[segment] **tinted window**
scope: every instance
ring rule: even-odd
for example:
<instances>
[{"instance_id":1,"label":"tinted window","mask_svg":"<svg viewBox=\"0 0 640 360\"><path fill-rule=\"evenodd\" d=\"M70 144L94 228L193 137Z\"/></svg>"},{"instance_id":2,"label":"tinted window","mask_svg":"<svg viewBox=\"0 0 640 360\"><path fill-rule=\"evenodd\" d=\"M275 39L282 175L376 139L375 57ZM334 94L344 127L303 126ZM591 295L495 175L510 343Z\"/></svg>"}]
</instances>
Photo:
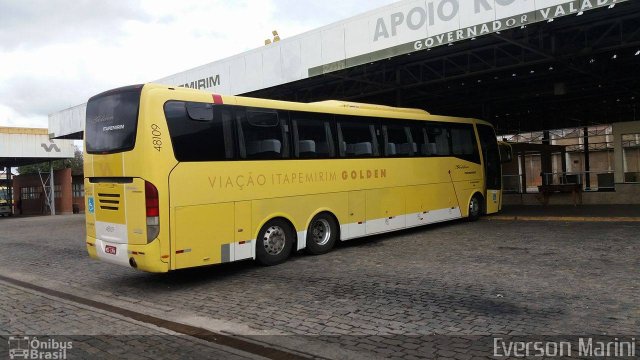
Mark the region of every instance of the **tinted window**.
<instances>
[{"instance_id":1,"label":"tinted window","mask_svg":"<svg viewBox=\"0 0 640 360\"><path fill-rule=\"evenodd\" d=\"M331 127L329 120L333 116L329 114L318 114L299 112L292 112L291 115L293 131L295 156L299 158L326 158L335 156Z\"/></svg>"},{"instance_id":2,"label":"tinted window","mask_svg":"<svg viewBox=\"0 0 640 360\"><path fill-rule=\"evenodd\" d=\"M338 144L340 157L366 157L379 156L379 152L376 128L376 118L356 117L340 117L338 125Z\"/></svg>"},{"instance_id":3,"label":"tinted window","mask_svg":"<svg viewBox=\"0 0 640 360\"><path fill-rule=\"evenodd\" d=\"M426 131L422 123L416 122L411 125L410 132L412 143L415 144L414 151L415 155L420 156L429 156L429 143Z\"/></svg>"},{"instance_id":4,"label":"tinted window","mask_svg":"<svg viewBox=\"0 0 640 360\"><path fill-rule=\"evenodd\" d=\"M170 101L165 104L164 108L175 156L178 161L210 161L230 159L234 158L233 133L233 123L232 110L229 106L200 103L188 103L180 101Z\"/></svg>"},{"instance_id":5,"label":"tinted window","mask_svg":"<svg viewBox=\"0 0 640 360\"><path fill-rule=\"evenodd\" d=\"M288 158L288 149L286 117L283 113L276 110L266 109L247 108L247 109L240 108L237 113L238 121L238 135L241 158L248 159L277 159Z\"/></svg>"},{"instance_id":6,"label":"tinted window","mask_svg":"<svg viewBox=\"0 0 640 360\"><path fill-rule=\"evenodd\" d=\"M87 152L91 154L101 154L127 151L134 148L137 128L137 123L142 85L113 90L93 97L88 102L86 116L85 137Z\"/></svg>"},{"instance_id":7,"label":"tinted window","mask_svg":"<svg viewBox=\"0 0 640 360\"><path fill-rule=\"evenodd\" d=\"M497 139L493 128L485 125L478 125L477 127L483 153L485 170L486 184L488 189L501 189L501 170L499 148L498 149Z\"/></svg>"},{"instance_id":8,"label":"tinted window","mask_svg":"<svg viewBox=\"0 0 640 360\"><path fill-rule=\"evenodd\" d=\"M454 156L473 162L480 163L480 158L474 129L472 124L451 124L450 131L451 135L452 153Z\"/></svg>"},{"instance_id":9,"label":"tinted window","mask_svg":"<svg viewBox=\"0 0 640 360\"><path fill-rule=\"evenodd\" d=\"M428 142L426 148L426 156L451 156L451 140L449 126L446 124L427 124L426 129Z\"/></svg>"},{"instance_id":10,"label":"tinted window","mask_svg":"<svg viewBox=\"0 0 640 360\"><path fill-rule=\"evenodd\" d=\"M385 156L413 156L413 154L417 152L417 145L411 138L409 127L401 125L387 124L382 126L384 142L384 152Z\"/></svg>"}]
</instances>

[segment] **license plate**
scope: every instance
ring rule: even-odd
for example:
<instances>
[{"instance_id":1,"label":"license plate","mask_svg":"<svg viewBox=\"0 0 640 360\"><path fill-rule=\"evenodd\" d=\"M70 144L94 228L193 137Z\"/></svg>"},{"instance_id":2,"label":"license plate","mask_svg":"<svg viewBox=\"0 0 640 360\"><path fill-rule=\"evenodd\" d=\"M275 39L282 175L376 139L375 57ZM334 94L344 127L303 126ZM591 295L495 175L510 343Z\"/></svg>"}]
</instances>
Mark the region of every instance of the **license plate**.
<instances>
[{"instance_id":1,"label":"license plate","mask_svg":"<svg viewBox=\"0 0 640 360\"><path fill-rule=\"evenodd\" d=\"M117 249L115 246L107 245L105 247L105 253L113 255L116 255Z\"/></svg>"}]
</instances>

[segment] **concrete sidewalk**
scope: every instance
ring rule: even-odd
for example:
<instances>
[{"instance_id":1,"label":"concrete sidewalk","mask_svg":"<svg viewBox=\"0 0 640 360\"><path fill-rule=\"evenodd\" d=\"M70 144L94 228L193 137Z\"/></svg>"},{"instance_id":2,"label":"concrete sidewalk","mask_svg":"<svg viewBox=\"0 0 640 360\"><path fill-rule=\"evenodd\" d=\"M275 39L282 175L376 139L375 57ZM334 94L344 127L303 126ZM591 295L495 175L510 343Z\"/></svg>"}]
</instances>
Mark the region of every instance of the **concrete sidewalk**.
<instances>
[{"instance_id":1,"label":"concrete sidewalk","mask_svg":"<svg viewBox=\"0 0 640 360\"><path fill-rule=\"evenodd\" d=\"M573 221L606 222L640 222L640 205L581 205L577 206L565 205L546 206L526 205L505 205L501 212L495 215L489 215L485 219L494 220L510 220L533 221Z\"/></svg>"}]
</instances>

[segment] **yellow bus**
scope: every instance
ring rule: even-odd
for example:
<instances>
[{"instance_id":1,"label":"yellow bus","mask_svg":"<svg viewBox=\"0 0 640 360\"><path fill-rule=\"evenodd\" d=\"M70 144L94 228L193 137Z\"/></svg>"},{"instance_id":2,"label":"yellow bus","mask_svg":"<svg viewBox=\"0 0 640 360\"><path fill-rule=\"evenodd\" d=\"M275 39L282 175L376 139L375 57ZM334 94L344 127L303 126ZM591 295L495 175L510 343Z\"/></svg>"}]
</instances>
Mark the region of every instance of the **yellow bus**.
<instances>
[{"instance_id":1,"label":"yellow bus","mask_svg":"<svg viewBox=\"0 0 640 360\"><path fill-rule=\"evenodd\" d=\"M292 252L304 249L312 255L329 252L336 242L460 218L474 219L500 210L502 198L500 156L494 130L490 124L479 120L432 115L422 110L335 101L299 103L220 95L179 87L147 84L116 89L91 97L87 106L85 137L85 179L87 247L90 257L151 272L159 272L250 259L271 266L285 261Z\"/></svg>"}]
</instances>

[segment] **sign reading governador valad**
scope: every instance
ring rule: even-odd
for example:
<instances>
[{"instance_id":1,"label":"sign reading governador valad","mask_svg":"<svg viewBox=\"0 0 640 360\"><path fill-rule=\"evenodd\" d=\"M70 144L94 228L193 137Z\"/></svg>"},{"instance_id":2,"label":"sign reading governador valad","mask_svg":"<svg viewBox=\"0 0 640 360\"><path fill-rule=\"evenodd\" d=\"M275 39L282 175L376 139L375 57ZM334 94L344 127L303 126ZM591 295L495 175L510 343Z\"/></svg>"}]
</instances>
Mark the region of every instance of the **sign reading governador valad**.
<instances>
[{"instance_id":1,"label":"sign reading governador valad","mask_svg":"<svg viewBox=\"0 0 640 360\"><path fill-rule=\"evenodd\" d=\"M460 13L461 6L473 7L473 13L478 16L482 16L488 12L495 12L495 8L512 6L519 0L495 0L492 5L486 0L440 0L436 6L435 1L427 1L426 7L418 6L413 8L406 12L398 12L377 19L373 38L374 42L382 38L388 38L397 35L399 27L405 27L411 30L416 30L436 25L436 22L449 22L455 20ZM627 0L576 0L544 8L510 17L496 20L492 22L455 30L429 37L414 44L415 50L420 50L423 46L430 47L442 45L491 33L506 29L577 13L622 2Z\"/></svg>"},{"instance_id":2,"label":"sign reading governador valad","mask_svg":"<svg viewBox=\"0 0 640 360\"><path fill-rule=\"evenodd\" d=\"M345 68L409 53L466 40L512 28L520 27L569 15L576 15L586 11L614 5L628 0L481 0L427 0L416 7L406 7L401 11L390 11L374 20L376 24L372 26L371 40L374 45L383 41L393 44L395 38L406 40L414 34L429 34L425 39L417 37L409 43L405 42L376 51L309 69L309 76L341 70ZM459 25L466 23L473 24L475 19L495 18L495 14L513 14L513 15L466 27ZM450 29L450 31L441 31L441 29ZM463 13L466 20L462 22Z\"/></svg>"}]
</instances>

